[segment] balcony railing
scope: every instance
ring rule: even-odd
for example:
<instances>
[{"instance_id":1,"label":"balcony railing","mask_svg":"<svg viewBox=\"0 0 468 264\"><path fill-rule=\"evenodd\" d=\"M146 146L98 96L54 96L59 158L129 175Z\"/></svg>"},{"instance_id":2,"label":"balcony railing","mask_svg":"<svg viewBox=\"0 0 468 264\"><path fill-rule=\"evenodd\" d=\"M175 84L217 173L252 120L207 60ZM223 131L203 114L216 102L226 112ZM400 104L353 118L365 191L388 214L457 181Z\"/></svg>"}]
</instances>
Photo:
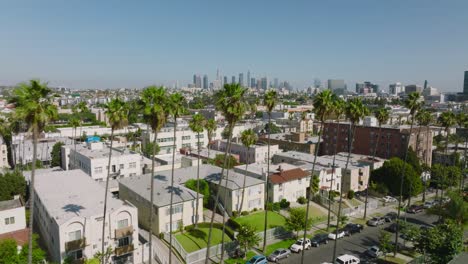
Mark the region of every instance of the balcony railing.
<instances>
[{"instance_id":1,"label":"balcony railing","mask_svg":"<svg viewBox=\"0 0 468 264\"><path fill-rule=\"evenodd\" d=\"M133 234L133 226L130 226L126 227L118 229L115 230L115 239L119 239L120 238L129 236Z\"/></svg>"},{"instance_id":2,"label":"balcony railing","mask_svg":"<svg viewBox=\"0 0 468 264\"><path fill-rule=\"evenodd\" d=\"M118 256L124 255L133 251L134 249L134 248L133 244L131 244L124 246L115 248L115 255Z\"/></svg>"},{"instance_id":3,"label":"balcony railing","mask_svg":"<svg viewBox=\"0 0 468 264\"><path fill-rule=\"evenodd\" d=\"M65 249L67 252L83 248L86 246L86 239L84 238L80 239L71 241L65 243Z\"/></svg>"}]
</instances>

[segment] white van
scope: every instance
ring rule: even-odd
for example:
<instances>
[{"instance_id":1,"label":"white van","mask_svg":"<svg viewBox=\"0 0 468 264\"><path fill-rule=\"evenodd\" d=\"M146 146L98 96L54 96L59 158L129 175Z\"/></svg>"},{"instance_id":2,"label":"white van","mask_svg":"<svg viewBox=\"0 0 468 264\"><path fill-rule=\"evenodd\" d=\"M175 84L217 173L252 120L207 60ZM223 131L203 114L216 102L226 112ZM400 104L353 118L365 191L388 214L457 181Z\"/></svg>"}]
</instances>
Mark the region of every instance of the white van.
<instances>
[{"instance_id":1,"label":"white van","mask_svg":"<svg viewBox=\"0 0 468 264\"><path fill-rule=\"evenodd\" d=\"M360 259L352 255L347 254L337 257L335 263L342 264L358 264L360 263Z\"/></svg>"}]
</instances>

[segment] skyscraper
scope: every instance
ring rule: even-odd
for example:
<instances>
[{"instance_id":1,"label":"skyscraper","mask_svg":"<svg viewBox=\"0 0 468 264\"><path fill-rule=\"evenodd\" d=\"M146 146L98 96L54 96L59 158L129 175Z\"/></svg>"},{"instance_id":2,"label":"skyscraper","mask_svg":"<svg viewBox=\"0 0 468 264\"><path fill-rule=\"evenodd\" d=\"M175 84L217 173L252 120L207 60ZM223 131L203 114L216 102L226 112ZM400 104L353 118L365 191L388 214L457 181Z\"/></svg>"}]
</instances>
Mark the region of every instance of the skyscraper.
<instances>
[{"instance_id":1,"label":"skyscraper","mask_svg":"<svg viewBox=\"0 0 468 264\"><path fill-rule=\"evenodd\" d=\"M231 84L235 84L236 82L236 77L234 76L232 76Z\"/></svg>"},{"instance_id":2,"label":"skyscraper","mask_svg":"<svg viewBox=\"0 0 468 264\"><path fill-rule=\"evenodd\" d=\"M251 85L251 80L250 71L248 71L247 74L247 81L246 79L247 87L249 87L250 89Z\"/></svg>"},{"instance_id":3,"label":"skyscraper","mask_svg":"<svg viewBox=\"0 0 468 264\"><path fill-rule=\"evenodd\" d=\"M332 90L333 91L338 89L342 89L345 90L346 88L345 83L343 79L329 79L328 82L328 89Z\"/></svg>"},{"instance_id":4,"label":"skyscraper","mask_svg":"<svg viewBox=\"0 0 468 264\"><path fill-rule=\"evenodd\" d=\"M242 86L244 86L243 73L239 73L239 84Z\"/></svg>"},{"instance_id":5,"label":"skyscraper","mask_svg":"<svg viewBox=\"0 0 468 264\"><path fill-rule=\"evenodd\" d=\"M200 88L202 87L202 83L201 76L196 74L195 74L193 78L193 83L195 88Z\"/></svg>"},{"instance_id":6,"label":"skyscraper","mask_svg":"<svg viewBox=\"0 0 468 264\"><path fill-rule=\"evenodd\" d=\"M267 77L263 77L262 79L261 77L261 89L266 90L268 87L268 81Z\"/></svg>"},{"instance_id":7,"label":"skyscraper","mask_svg":"<svg viewBox=\"0 0 468 264\"><path fill-rule=\"evenodd\" d=\"M392 84L389 85L389 94L393 95L397 95L402 92L404 91L404 89L403 85L399 82Z\"/></svg>"},{"instance_id":8,"label":"skyscraper","mask_svg":"<svg viewBox=\"0 0 468 264\"><path fill-rule=\"evenodd\" d=\"M275 88L279 88L278 85L279 87L279 82L278 78L274 78L274 81L273 88L277 89Z\"/></svg>"},{"instance_id":9,"label":"skyscraper","mask_svg":"<svg viewBox=\"0 0 468 264\"><path fill-rule=\"evenodd\" d=\"M228 82L228 80L227 76L224 76L223 81L223 85L227 84Z\"/></svg>"},{"instance_id":10,"label":"skyscraper","mask_svg":"<svg viewBox=\"0 0 468 264\"><path fill-rule=\"evenodd\" d=\"M465 71L464 74L464 85L463 92L464 94L468 94L468 71Z\"/></svg>"},{"instance_id":11,"label":"skyscraper","mask_svg":"<svg viewBox=\"0 0 468 264\"><path fill-rule=\"evenodd\" d=\"M203 89L208 89L209 86L208 77L206 74L203 76Z\"/></svg>"},{"instance_id":12,"label":"skyscraper","mask_svg":"<svg viewBox=\"0 0 468 264\"><path fill-rule=\"evenodd\" d=\"M250 86L251 88L255 88L256 87L256 83L257 83L255 78L251 78L250 81Z\"/></svg>"}]
</instances>

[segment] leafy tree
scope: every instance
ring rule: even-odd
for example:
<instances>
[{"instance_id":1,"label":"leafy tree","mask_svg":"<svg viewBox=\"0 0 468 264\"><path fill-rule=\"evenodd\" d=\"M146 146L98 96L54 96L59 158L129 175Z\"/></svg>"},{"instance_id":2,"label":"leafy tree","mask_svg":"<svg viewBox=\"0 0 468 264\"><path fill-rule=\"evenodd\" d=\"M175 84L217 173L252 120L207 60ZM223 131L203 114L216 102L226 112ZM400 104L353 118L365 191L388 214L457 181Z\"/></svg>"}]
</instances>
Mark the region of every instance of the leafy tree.
<instances>
[{"instance_id":1,"label":"leafy tree","mask_svg":"<svg viewBox=\"0 0 468 264\"><path fill-rule=\"evenodd\" d=\"M339 219L341 226L343 226L349 221L349 217L345 215L346 216L340 216L340 219Z\"/></svg>"},{"instance_id":2,"label":"leafy tree","mask_svg":"<svg viewBox=\"0 0 468 264\"><path fill-rule=\"evenodd\" d=\"M422 171L422 167L419 159L416 153L412 148L413 147L409 147L408 152L407 163L412 166L415 171L418 175L421 175Z\"/></svg>"},{"instance_id":3,"label":"leafy tree","mask_svg":"<svg viewBox=\"0 0 468 264\"><path fill-rule=\"evenodd\" d=\"M457 192L449 192L450 201L442 208L438 207L434 207L434 210L430 210L430 212L441 216L447 219L453 220L456 224L463 225L468 222L468 204L461 195Z\"/></svg>"},{"instance_id":4,"label":"leafy tree","mask_svg":"<svg viewBox=\"0 0 468 264\"><path fill-rule=\"evenodd\" d=\"M272 123L267 123L264 128L267 133L270 132L272 134L280 133L282 132L281 130L276 124ZM271 129L268 128L272 127L271 128Z\"/></svg>"},{"instance_id":5,"label":"leafy tree","mask_svg":"<svg viewBox=\"0 0 468 264\"><path fill-rule=\"evenodd\" d=\"M401 231L404 236L406 241L414 241L418 239L421 233L419 228L418 227L418 226L411 224L406 224L401 230Z\"/></svg>"},{"instance_id":6,"label":"leafy tree","mask_svg":"<svg viewBox=\"0 0 468 264\"><path fill-rule=\"evenodd\" d=\"M0 201L9 200L13 199L13 195L19 195L25 198L26 192L26 183L25 179L19 170L15 170L13 171L9 171L3 174L0 174Z\"/></svg>"},{"instance_id":7,"label":"leafy tree","mask_svg":"<svg viewBox=\"0 0 468 264\"><path fill-rule=\"evenodd\" d=\"M216 159L211 160L210 163L216 166L227 169L231 169L239 164L235 158L231 155L228 155L228 157L227 161L224 154L217 154L215 158Z\"/></svg>"},{"instance_id":8,"label":"leafy tree","mask_svg":"<svg viewBox=\"0 0 468 264\"><path fill-rule=\"evenodd\" d=\"M289 208L290 204L290 202L285 199L282 199L279 203L281 208L284 209Z\"/></svg>"},{"instance_id":9,"label":"leafy tree","mask_svg":"<svg viewBox=\"0 0 468 264\"><path fill-rule=\"evenodd\" d=\"M152 158L153 154L153 149L155 149L155 155L157 155L160 151L159 143L158 145L156 142L156 146L152 145L155 143L151 142L147 142L143 147L142 145L142 151L144 156L148 158Z\"/></svg>"},{"instance_id":10,"label":"leafy tree","mask_svg":"<svg viewBox=\"0 0 468 264\"><path fill-rule=\"evenodd\" d=\"M311 191L312 197L309 197L310 200L314 195L316 195L317 194L320 188L320 179L318 175L316 174L314 174L312 178Z\"/></svg>"},{"instance_id":11,"label":"leafy tree","mask_svg":"<svg viewBox=\"0 0 468 264\"><path fill-rule=\"evenodd\" d=\"M256 233L256 231L254 227L248 224L243 224L239 226L238 233L236 237L236 238L241 248L243 248L245 252L247 252L253 247L259 245L261 239Z\"/></svg>"},{"instance_id":12,"label":"leafy tree","mask_svg":"<svg viewBox=\"0 0 468 264\"><path fill-rule=\"evenodd\" d=\"M438 225L433 228L427 230L416 240L415 247L421 253L429 255L430 263L443 264L449 263L453 258L456 255L460 253L463 247L463 227L452 222Z\"/></svg>"},{"instance_id":13,"label":"leafy tree","mask_svg":"<svg viewBox=\"0 0 468 264\"><path fill-rule=\"evenodd\" d=\"M203 199L203 206L206 207L207 207L210 200L210 189L209 184L206 180L202 179L201 179L199 180L198 181L199 185L199 189L200 193L204 196ZM186 187L194 191L197 191L197 180L195 179L189 179L185 184Z\"/></svg>"},{"instance_id":14,"label":"leafy tree","mask_svg":"<svg viewBox=\"0 0 468 264\"><path fill-rule=\"evenodd\" d=\"M93 257L97 259L99 259L102 261L99 263L105 263L109 262L110 258L113 254L113 250L112 246L109 246L105 249L104 254L102 252L104 251L99 251L95 253Z\"/></svg>"},{"instance_id":15,"label":"leafy tree","mask_svg":"<svg viewBox=\"0 0 468 264\"><path fill-rule=\"evenodd\" d=\"M245 171L247 172L248 170L249 161L249 157L248 153L250 152L250 147L256 143L258 139L258 138L255 132L251 129L246 129L248 130L244 130L241 134L241 140L242 144L246 147L246 164ZM242 210L244 202L246 183L246 178L247 176L245 172L243 179L242 191L241 202L238 210L238 214L240 214Z\"/></svg>"},{"instance_id":16,"label":"leafy tree","mask_svg":"<svg viewBox=\"0 0 468 264\"><path fill-rule=\"evenodd\" d=\"M306 217L306 211L304 208L298 207L296 208L290 208L289 215L290 216L286 218L286 225L285 223L286 228L295 232L297 237L299 236L299 231L304 230L304 229L308 230L310 229L312 225L312 221L305 221Z\"/></svg>"},{"instance_id":17,"label":"leafy tree","mask_svg":"<svg viewBox=\"0 0 468 264\"><path fill-rule=\"evenodd\" d=\"M28 262L28 244L24 245L18 254L17 244L15 240L11 239L6 239L1 241L0 242L0 264L23 264ZM33 235L32 254L31 253L32 259L32 263L43 263L46 256L46 254L38 245L37 241L38 237L37 235Z\"/></svg>"},{"instance_id":18,"label":"leafy tree","mask_svg":"<svg viewBox=\"0 0 468 264\"><path fill-rule=\"evenodd\" d=\"M391 234L383 230L380 231L379 240L379 248L383 253L385 258L386 256L386 254L392 250L392 246L390 242L391 238Z\"/></svg>"},{"instance_id":19,"label":"leafy tree","mask_svg":"<svg viewBox=\"0 0 468 264\"><path fill-rule=\"evenodd\" d=\"M51 152L51 165L52 167L61 166L61 147L65 144L62 142L58 142L54 144L54 145Z\"/></svg>"},{"instance_id":20,"label":"leafy tree","mask_svg":"<svg viewBox=\"0 0 468 264\"><path fill-rule=\"evenodd\" d=\"M399 196L400 194L400 181L402 180L402 176L401 171L405 167L404 179L403 180L404 183L402 193L403 197L408 198L410 194L414 196L418 194L422 191L422 183L419 175L417 174L412 166L405 166L403 161L398 158L393 158L384 162L383 166L378 169L373 171L371 175L371 179L373 182L385 184L391 194Z\"/></svg>"}]
</instances>

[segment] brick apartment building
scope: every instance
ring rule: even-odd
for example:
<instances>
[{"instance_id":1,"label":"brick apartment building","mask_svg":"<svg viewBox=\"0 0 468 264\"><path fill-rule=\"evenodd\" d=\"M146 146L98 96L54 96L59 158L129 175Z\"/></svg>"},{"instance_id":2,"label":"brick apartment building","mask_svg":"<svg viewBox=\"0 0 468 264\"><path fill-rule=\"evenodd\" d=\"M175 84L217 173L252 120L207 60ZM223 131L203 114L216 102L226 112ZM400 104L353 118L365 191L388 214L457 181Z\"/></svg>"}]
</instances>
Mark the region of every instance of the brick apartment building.
<instances>
[{"instance_id":1,"label":"brick apartment building","mask_svg":"<svg viewBox=\"0 0 468 264\"><path fill-rule=\"evenodd\" d=\"M410 125L395 126L383 125L380 137L379 144L377 148L376 156L382 158L389 159L393 157L404 157L405 149L407 141L407 137L410 136L409 145L412 149L416 151L419 158L424 162L431 164L432 160L432 131L427 131L425 127L414 126L411 135L409 135ZM335 152L335 144L337 144L336 152L348 152L348 135L350 127L348 123L325 123L323 133L323 141L320 147L320 151L321 155L333 155ZM379 127L364 126L358 125L355 131L353 148L352 152L357 154L366 155L372 155L377 144L377 138L379 135ZM338 124L339 128L338 143L337 140L337 134Z\"/></svg>"}]
</instances>

